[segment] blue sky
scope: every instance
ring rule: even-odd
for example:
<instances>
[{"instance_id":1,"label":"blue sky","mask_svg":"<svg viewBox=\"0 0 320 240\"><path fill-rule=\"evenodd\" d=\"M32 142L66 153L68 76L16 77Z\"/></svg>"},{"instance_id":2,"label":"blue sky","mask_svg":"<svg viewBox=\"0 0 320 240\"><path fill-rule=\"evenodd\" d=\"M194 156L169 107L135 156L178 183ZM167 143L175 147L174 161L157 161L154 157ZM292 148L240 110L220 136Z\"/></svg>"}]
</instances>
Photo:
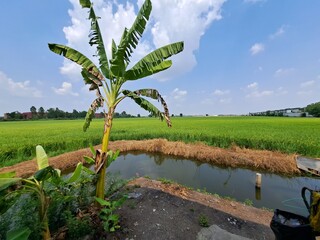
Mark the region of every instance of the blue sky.
<instances>
[{"instance_id":1,"label":"blue sky","mask_svg":"<svg viewBox=\"0 0 320 240\"><path fill-rule=\"evenodd\" d=\"M154 0L151 17L145 33L133 57L133 62L157 47L180 40L186 41L184 52L172 58L173 66L170 70L145 79L128 83L125 88L133 90L141 88L157 88L165 98L172 114L195 114L245 114L252 112L292 107L301 107L320 100L320 19L319 15L320 1L274 0ZM90 56L95 52L88 45L89 24L86 10L81 9L77 0L64 1L22 0L20 1L1 1L0 27L1 31L0 46L0 115L6 112L19 111L29 111L31 106L48 108L57 107L65 111L80 110L87 110L94 98L82 81L79 68L48 50L47 43L59 43L71 46ZM109 52L111 37L118 42L124 27L130 27L143 0L119 1L93 0L97 15L101 17L100 26L104 36L106 48ZM125 110L127 113L148 115L145 111L140 109L129 99L117 108L118 113Z\"/></svg>"}]
</instances>

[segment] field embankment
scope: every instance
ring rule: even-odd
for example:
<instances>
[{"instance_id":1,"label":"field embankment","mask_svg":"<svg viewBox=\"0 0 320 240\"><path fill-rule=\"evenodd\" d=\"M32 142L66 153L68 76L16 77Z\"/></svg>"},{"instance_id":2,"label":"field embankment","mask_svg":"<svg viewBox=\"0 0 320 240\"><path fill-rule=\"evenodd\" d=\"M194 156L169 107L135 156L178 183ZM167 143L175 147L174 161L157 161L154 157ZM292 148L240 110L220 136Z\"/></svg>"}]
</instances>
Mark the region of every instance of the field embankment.
<instances>
[{"instance_id":1,"label":"field embankment","mask_svg":"<svg viewBox=\"0 0 320 240\"><path fill-rule=\"evenodd\" d=\"M113 151L118 150L122 152L134 151L155 152L186 158L199 160L199 161L225 167L239 168L239 167L274 173L290 175L296 175L300 173L296 165L295 159L295 155L288 155L277 152L264 150L253 150L236 147L228 149L224 149L208 146L202 143L188 144L181 142L170 142L164 139L153 139L151 140L143 140L139 141L133 140L129 140L115 141L110 143L110 147ZM92 154L88 148L66 153L49 159L50 165L61 170L73 168L78 164L76 163L83 161L83 156L85 155L89 156ZM15 165L13 166L1 168L0 172L4 172L15 171L17 176L29 177L37 170L36 161L29 160ZM98 148L102 146L97 146Z\"/></svg>"},{"instance_id":2,"label":"field embankment","mask_svg":"<svg viewBox=\"0 0 320 240\"><path fill-rule=\"evenodd\" d=\"M298 154L313 157L320 157L320 151L319 145L320 139L320 119L314 118L257 117L174 117L172 120L173 124L173 128L167 128L165 124L153 118L115 119L111 136L111 141L120 140L140 140L161 138L171 141L181 141L187 143L195 143L200 142L206 145L216 147L227 149L233 146L250 149L277 151L288 154ZM9 166L28 159L32 159L35 155L35 146L39 144L44 147L49 156L55 156L63 153L88 147L89 144L96 145L100 144L103 130L103 120L95 118L87 132L82 131L83 120L59 120L37 121L15 122L0 122L0 167Z\"/></svg>"}]
</instances>

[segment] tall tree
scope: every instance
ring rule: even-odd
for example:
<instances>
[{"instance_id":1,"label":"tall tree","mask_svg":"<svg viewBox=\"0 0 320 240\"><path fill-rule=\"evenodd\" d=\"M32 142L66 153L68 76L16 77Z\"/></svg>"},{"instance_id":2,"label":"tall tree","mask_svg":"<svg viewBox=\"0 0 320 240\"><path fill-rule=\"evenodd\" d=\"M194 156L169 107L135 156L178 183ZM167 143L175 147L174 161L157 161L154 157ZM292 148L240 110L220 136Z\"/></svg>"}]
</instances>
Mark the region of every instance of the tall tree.
<instances>
[{"instance_id":1,"label":"tall tree","mask_svg":"<svg viewBox=\"0 0 320 240\"><path fill-rule=\"evenodd\" d=\"M41 119L44 118L45 112L44 108L42 107L41 106L38 110L39 119L40 117Z\"/></svg>"},{"instance_id":2,"label":"tall tree","mask_svg":"<svg viewBox=\"0 0 320 240\"><path fill-rule=\"evenodd\" d=\"M32 118L36 118L37 116L37 111L35 106L32 106L30 109L31 115L32 113Z\"/></svg>"},{"instance_id":3,"label":"tall tree","mask_svg":"<svg viewBox=\"0 0 320 240\"><path fill-rule=\"evenodd\" d=\"M90 0L80 0L81 7L89 9L89 18L91 22L91 28L89 44L96 46L99 63L99 67L94 64L91 60L78 51L67 46L56 44L49 44L50 50L57 54L62 55L66 58L79 64L82 68L81 74L82 74L85 84L90 84L89 90L95 90L97 97L92 103L87 113L83 129L86 131L97 109L105 104L107 109L105 116L104 128L102 140L102 150L95 157L96 172L99 174L96 191L96 196L100 198L104 198L104 186L105 182L106 168L110 163L113 158L109 156L108 148L110 132L112 127L113 116L116 108L121 101L126 98L130 98L143 108L148 111L153 115L166 120L168 126L171 126L168 108L166 103L162 97L156 89L141 89L133 91L123 89L123 84L129 81L137 80L167 69L172 66L172 61L166 59L182 51L184 46L184 42L178 42L170 44L155 50L144 57L134 65L131 69L127 69L133 49L135 49L144 31L152 9L152 5L150 0L146 0L141 7L133 24L130 29L125 28L119 44L118 45L112 40L111 58L108 60L99 26L98 19L94 11L93 6ZM150 102L142 97L148 97L160 101L164 109L163 113ZM100 89L104 90L102 95Z\"/></svg>"}]
</instances>

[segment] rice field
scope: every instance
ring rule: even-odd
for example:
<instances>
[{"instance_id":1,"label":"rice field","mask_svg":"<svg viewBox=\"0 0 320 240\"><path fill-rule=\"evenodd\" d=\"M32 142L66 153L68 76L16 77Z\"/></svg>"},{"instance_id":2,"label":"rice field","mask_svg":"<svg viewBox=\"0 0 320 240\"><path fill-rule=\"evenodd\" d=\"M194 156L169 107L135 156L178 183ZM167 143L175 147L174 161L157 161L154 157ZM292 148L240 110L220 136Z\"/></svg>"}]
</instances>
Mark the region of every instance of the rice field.
<instances>
[{"instance_id":1,"label":"rice field","mask_svg":"<svg viewBox=\"0 0 320 240\"><path fill-rule=\"evenodd\" d=\"M295 153L312 157L320 157L320 119L314 118L236 117L176 117L172 118L173 128L167 128L165 123L153 118L145 118L115 119L111 135L111 140L136 140L158 138L165 138L171 141L183 141L187 143L194 142L202 142L208 145L227 148L233 145L255 149L263 149L283 152L284 153ZM33 121L9 122L0 122L0 167L11 165L35 157L35 146L39 144L43 146L50 157L62 153L87 147L91 144L95 145L100 144L103 130L103 119L94 119L90 127L87 132L82 132L82 127L84 120L55 120Z\"/></svg>"}]
</instances>

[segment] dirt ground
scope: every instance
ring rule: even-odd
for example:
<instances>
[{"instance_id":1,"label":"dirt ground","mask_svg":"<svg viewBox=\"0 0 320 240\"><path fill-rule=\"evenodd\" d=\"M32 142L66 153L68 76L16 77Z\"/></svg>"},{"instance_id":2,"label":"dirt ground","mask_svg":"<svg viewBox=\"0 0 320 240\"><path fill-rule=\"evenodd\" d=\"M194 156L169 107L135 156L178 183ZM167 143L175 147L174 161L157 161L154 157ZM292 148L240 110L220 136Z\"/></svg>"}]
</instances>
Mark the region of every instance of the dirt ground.
<instances>
[{"instance_id":1,"label":"dirt ground","mask_svg":"<svg viewBox=\"0 0 320 240\"><path fill-rule=\"evenodd\" d=\"M129 193L129 198L117 213L121 216L121 230L115 234L108 235L107 239L136 239L147 240L152 239L156 240L171 239L196 240L199 232L203 227L200 223L202 218L210 225L214 224L227 231L234 234L252 239L275 239L274 235L269 226L273 214L272 212L252 207L239 203L190 190L177 184L165 184L158 181L143 178L139 178L129 183L130 188Z\"/></svg>"},{"instance_id":2,"label":"dirt ground","mask_svg":"<svg viewBox=\"0 0 320 240\"><path fill-rule=\"evenodd\" d=\"M199 221L201 216L210 225L215 224L227 231L235 234L253 239L275 239L269 226L273 213L268 211L244 205L244 204L215 197L211 195L200 193L175 184L164 184L160 182L139 177L129 184L132 188L134 198L127 200L118 212L121 216L121 230L115 234L109 235L107 239L195 239L201 228ZM196 144L187 144L180 142L172 142L162 139L139 141L118 141L109 143L112 150L118 149L122 152L133 151L159 152L210 163L221 166L250 168L255 170L292 175L300 174L295 162L295 155L288 155L276 152L236 148L224 149L210 147L200 143ZM63 170L74 167L78 162L82 161L84 155L91 156L90 149L82 149L77 151L63 154L49 159L50 165ZM31 176L36 170L36 164L34 160L30 160L8 167L1 168L0 172L15 171L17 176Z\"/></svg>"}]
</instances>

